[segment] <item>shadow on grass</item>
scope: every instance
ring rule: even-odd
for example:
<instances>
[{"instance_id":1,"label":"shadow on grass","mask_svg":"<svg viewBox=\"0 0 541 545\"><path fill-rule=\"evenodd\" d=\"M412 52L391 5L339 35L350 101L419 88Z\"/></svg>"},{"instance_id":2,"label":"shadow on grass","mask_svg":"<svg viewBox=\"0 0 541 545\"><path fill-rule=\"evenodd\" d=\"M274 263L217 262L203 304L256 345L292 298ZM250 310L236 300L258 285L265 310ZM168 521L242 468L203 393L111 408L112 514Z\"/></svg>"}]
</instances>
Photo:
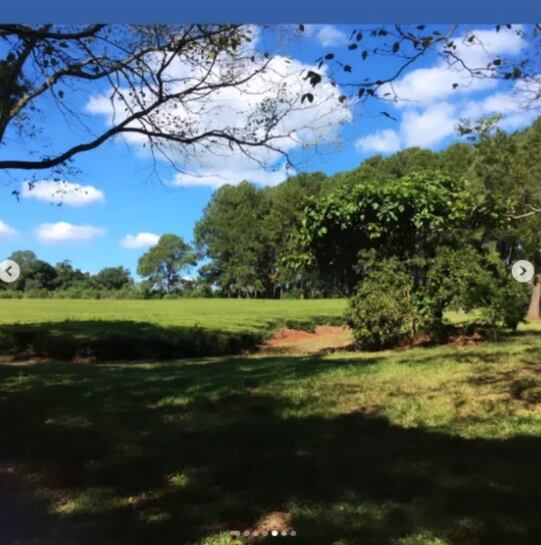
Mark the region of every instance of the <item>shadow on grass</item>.
<instances>
[{"instance_id":1,"label":"shadow on grass","mask_svg":"<svg viewBox=\"0 0 541 545\"><path fill-rule=\"evenodd\" d=\"M331 362L318 358L238 358L222 362L181 362L175 365L85 366L62 365L0 366L0 466L16 468L11 473L21 480L19 494L27 494L27 503L5 496L16 487L0 487L0 504L4 506L0 545L68 545L92 544L139 545L221 544L229 541L204 541L205 537L223 531L254 528L261 517L276 511L291 513L297 544L384 545L428 545L437 537L452 545L504 545L537 544L541 535L541 520L539 516L541 439L529 437L500 440L464 439L422 429L402 429L382 418L359 411L331 418L310 413L296 397L282 395L283 381L318 378L330 367L362 366L361 372L380 360L376 357L363 361L343 359ZM340 397L340 384L334 384L332 394ZM274 543L275 538L264 538L261 543Z\"/></svg>"},{"instance_id":2,"label":"shadow on grass","mask_svg":"<svg viewBox=\"0 0 541 545\"><path fill-rule=\"evenodd\" d=\"M256 331L245 331L233 332L200 327L162 326L146 322L124 321L83 321L75 320L71 321L30 324L9 324L0 326L0 355L9 356L16 359L47 358L68 361L76 360L85 361L134 361L237 354L245 350L252 349L264 339L265 333Z\"/></svg>"}]
</instances>

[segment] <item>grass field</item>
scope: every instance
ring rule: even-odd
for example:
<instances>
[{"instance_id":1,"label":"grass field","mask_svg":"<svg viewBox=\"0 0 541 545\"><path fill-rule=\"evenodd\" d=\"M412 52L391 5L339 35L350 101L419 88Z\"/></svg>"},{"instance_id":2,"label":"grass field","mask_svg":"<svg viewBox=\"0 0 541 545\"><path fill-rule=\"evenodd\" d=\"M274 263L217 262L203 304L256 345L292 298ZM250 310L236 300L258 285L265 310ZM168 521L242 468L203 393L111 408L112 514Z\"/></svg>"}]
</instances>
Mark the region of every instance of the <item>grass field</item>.
<instances>
[{"instance_id":1,"label":"grass field","mask_svg":"<svg viewBox=\"0 0 541 545\"><path fill-rule=\"evenodd\" d=\"M83 300L0 300L0 353L16 355L50 357L67 360L75 358L114 359L134 359L235 354L254 347L279 326L310 327L317 323L336 323L342 321L345 308L345 300L256 300L234 299L198 299L131 301Z\"/></svg>"},{"instance_id":2,"label":"grass field","mask_svg":"<svg viewBox=\"0 0 541 545\"><path fill-rule=\"evenodd\" d=\"M265 329L276 323L295 322L309 322L315 318L334 318L342 316L346 305L344 299L298 300L213 299L187 299L170 300L77 300L43 299L0 300L0 323L18 323L61 322L67 320L90 321L94 320L111 321L115 320L146 321L163 326L190 326L199 325L206 328L230 331Z\"/></svg>"},{"instance_id":3,"label":"grass field","mask_svg":"<svg viewBox=\"0 0 541 545\"><path fill-rule=\"evenodd\" d=\"M531 325L497 342L460 346L449 345L372 353L347 352L306 356L246 356L181 359L160 363L7 363L0 366L0 545L225 545L288 542L304 545L531 545L540 543L541 459L541 326ZM271 527L297 532L296 537L230 537L230 530L263 532ZM88 321L96 320L97 307L87 306ZM260 323L275 323L270 312ZM32 319L22 308L18 320ZM53 309L51 316L69 317ZM45 323L47 310L36 322ZM322 312L316 301L312 313ZM265 315L261 307L253 315Z\"/></svg>"}]
</instances>

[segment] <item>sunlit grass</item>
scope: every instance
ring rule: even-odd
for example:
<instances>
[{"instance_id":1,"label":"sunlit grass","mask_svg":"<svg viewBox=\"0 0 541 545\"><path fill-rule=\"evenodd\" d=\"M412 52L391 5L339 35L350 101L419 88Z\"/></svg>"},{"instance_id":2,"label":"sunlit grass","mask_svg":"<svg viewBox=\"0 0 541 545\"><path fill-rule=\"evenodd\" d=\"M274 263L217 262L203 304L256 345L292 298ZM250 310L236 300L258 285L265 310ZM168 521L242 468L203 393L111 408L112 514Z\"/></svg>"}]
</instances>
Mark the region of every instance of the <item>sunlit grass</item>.
<instances>
[{"instance_id":1,"label":"sunlit grass","mask_svg":"<svg viewBox=\"0 0 541 545\"><path fill-rule=\"evenodd\" d=\"M168 300L72 300L38 299L0 300L0 324L58 322L69 320L84 321L123 321L146 322L162 326L198 326L211 329L216 328L230 331L266 329L276 323L309 321L314 317L340 318L344 312L347 302L343 299L299 300L252 300L231 298L233 299L190 299Z\"/></svg>"}]
</instances>

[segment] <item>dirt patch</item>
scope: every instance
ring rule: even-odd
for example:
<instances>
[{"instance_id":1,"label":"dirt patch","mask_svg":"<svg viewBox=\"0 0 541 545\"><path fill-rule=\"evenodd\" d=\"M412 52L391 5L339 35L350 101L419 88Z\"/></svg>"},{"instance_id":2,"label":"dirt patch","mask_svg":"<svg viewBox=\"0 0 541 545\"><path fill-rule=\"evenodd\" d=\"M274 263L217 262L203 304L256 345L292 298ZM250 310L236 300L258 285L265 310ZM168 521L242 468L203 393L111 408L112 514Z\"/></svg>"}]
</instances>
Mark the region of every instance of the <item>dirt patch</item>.
<instances>
[{"instance_id":1,"label":"dirt patch","mask_svg":"<svg viewBox=\"0 0 541 545\"><path fill-rule=\"evenodd\" d=\"M481 343L485 340L479 332L474 333L469 335L458 335L454 336L449 339L449 344L456 346L469 346L476 345Z\"/></svg>"},{"instance_id":2,"label":"dirt patch","mask_svg":"<svg viewBox=\"0 0 541 545\"><path fill-rule=\"evenodd\" d=\"M347 348L353 343L353 336L351 330L344 326L319 325L311 332L287 328L277 331L272 337L259 348L259 352L269 353L308 354L333 349Z\"/></svg>"},{"instance_id":3,"label":"dirt patch","mask_svg":"<svg viewBox=\"0 0 541 545\"><path fill-rule=\"evenodd\" d=\"M279 535L283 536L288 535L291 531L291 516L287 513L277 511L268 514L258 521L255 531L261 536L265 536L269 534L274 535Z\"/></svg>"}]
</instances>

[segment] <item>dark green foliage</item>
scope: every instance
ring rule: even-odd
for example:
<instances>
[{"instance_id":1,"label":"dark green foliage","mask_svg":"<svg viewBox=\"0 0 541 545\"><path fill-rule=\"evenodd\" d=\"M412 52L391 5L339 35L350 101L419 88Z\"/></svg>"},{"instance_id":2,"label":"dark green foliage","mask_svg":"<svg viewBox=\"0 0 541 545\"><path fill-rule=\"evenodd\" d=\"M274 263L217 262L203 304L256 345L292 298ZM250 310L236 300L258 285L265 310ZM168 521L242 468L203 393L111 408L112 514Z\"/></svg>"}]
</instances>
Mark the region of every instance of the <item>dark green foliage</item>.
<instances>
[{"instance_id":1,"label":"dark green foliage","mask_svg":"<svg viewBox=\"0 0 541 545\"><path fill-rule=\"evenodd\" d=\"M94 284L89 273L84 273L78 269L74 268L68 259L56 264L55 268L57 273L57 290L81 289L84 287L90 287Z\"/></svg>"},{"instance_id":2,"label":"dark green foliage","mask_svg":"<svg viewBox=\"0 0 541 545\"><path fill-rule=\"evenodd\" d=\"M511 278L504 278L499 282L493 284L488 305L485 314L490 324L496 327L501 325L514 331L520 323L524 321L530 297L530 290L529 286L518 283Z\"/></svg>"},{"instance_id":3,"label":"dark green foliage","mask_svg":"<svg viewBox=\"0 0 541 545\"><path fill-rule=\"evenodd\" d=\"M413 301L413 279L396 259L387 259L382 261L371 263L364 278L350 298L347 318L349 324L352 328L356 342L363 348L372 349L380 349L404 344L412 341L416 335L418 326Z\"/></svg>"},{"instance_id":4,"label":"dark green foliage","mask_svg":"<svg viewBox=\"0 0 541 545\"><path fill-rule=\"evenodd\" d=\"M449 242L456 242L469 237L473 228L485 229L505 221L505 209L496 205L489 196L472 192L467 182L439 172L425 171L385 182L364 182L352 187L342 187L310 203L306 210L300 236L305 254L309 256L306 263L338 279L344 292L349 293L360 279L362 270L359 266L359 252L373 250L378 258L398 257L402 261L432 258L438 247Z\"/></svg>"},{"instance_id":5,"label":"dark green foliage","mask_svg":"<svg viewBox=\"0 0 541 545\"><path fill-rule=\"evenodd\" d=\"M111 291L120 290L128 286L131 284L131 278L129 270L121 266L117 267L108 267L101 270L95 277L95 281L103 288L107 290L113 290Z\"/></svg>"},{"instance_id":6,"label":"dark green foliage","mask_svg":"<svg viewBox=\"0 0 541 545\"><path fill-rule=\"evenodd\" d=\"M101 362L106 361L135 361L237 354L245 350L253 348L262 342L267 332L244 331L232 332L195 326L189 327L167 327L145 322L123 321L82 321L78 320L54 323L2 325L0 336L0 354L25 359L34 357L49 358L62 361L85 360Z\"/></svg>"},{"instance_id":7,"label":"dark green foliage","mask_svg":"<svg viewBox=\"0 0 541 545\"><path fill-rule=\"evenodd\" d=\"M37 258L33 252L29 251L16 251L11 254L10 258L18 263L21 269L21 274L17 281L10 285L7 289L19 291L31 291L42 290L46 291L54 289L57 284L57 271L48 263Z\"/></svg>"},{"instance_id":8,"label":"dark green foliage","mask_svg":"<svg viewBox=\"0 0 541 545\"><path fill-rule=\"evenodd\" d=\"M308 278L297 274L285 265L285 257L297 252L296 239L292 236L300 225L307 198L318 194L322 189L325 176L316 172L315 174L303 174L290 178L276 187L259 189L246 181L236 186L227 185L218 189L205 209L202 219L195 226L195 239L200 254L212 261L199 271L202 276L219 287L224 295L255 297L256 296L277 297L292 289L297 289L302 293L307 291Z\"/></svg>"},{"instance_id":9,"label":"dark green foliage","mask_svg":"<svg viewBox=\"0 0 541 545\"><path fill-rule=\"evenodd\" d=\"M264 292L268 284L270 271L265 250L265 234L262 224L268 208L266 200L261 192L246 181L236 186L226 185L218 189L205 209L203 217L195 226L195 240L199 252L213 261L204 270L204 275L219 286L224 292L233 295L255 296L259 293Z\"/></svg>"}]
</instances>

